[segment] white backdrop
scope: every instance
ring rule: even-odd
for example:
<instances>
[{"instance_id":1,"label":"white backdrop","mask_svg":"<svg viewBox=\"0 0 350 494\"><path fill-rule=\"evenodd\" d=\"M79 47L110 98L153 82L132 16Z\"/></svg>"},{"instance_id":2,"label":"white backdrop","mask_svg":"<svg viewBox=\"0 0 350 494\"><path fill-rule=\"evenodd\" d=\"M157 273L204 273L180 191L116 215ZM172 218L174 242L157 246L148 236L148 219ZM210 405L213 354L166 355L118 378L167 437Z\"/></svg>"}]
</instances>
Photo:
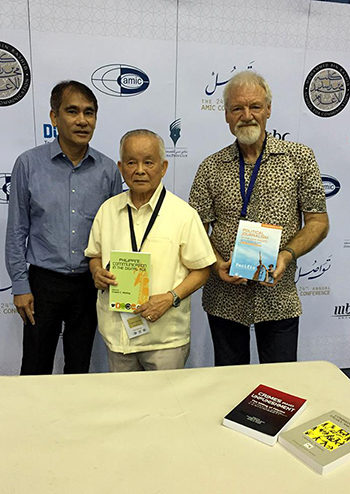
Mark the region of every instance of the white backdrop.
<instances>
[{"instance_id":1,"label":"white backdrop","mask_svg":"<svg viewBox=\"0 0 350 494\"><path fill-rule=\"evenodd\" d=\"M350 367L350 297L348 293L347 275L350 271L350 235L345 216L350 207L348 170L350 105L345 105L350 89L344 89L350 69L350 6L303 0L229 0L128 0L66 0L63 4L53 0L0 0L0 129L2 158L0 162L0 228L4 240L7 216L8 178L17 155L29 148L51 140L53 131L49 124L49 95L52 87L62 79L77 79L91 86L99 101L98 123L92 145L113 158L118 159L118 143L122 134L133 128L147 127L157 132L165 139L170 165L164 182L168 188L186 200L197 166L205 157L231 142L232 137L224 120L222 91L226 81L237 71L252 68L266 77L273 91L273 110L267 129L281 138L303 142L313 148L319 163L327 191L334 194L327 199L332 231L324 243L298 262L297 285L303 304L304 313L301 319L299 354L300 360L327 359L342 367ZM22 330L20 320L12 304L11 283L4 267L3 240L0 249L0 374L17 374L20 363ZM32 81L27 94L15 104L6 105L6 90L1 75L8 76L4 68L4 43L10 44L24 56L30 66ZM211 341L205 315L202 311L199 292L193 298L191 366L213 365ZM102 341L96 338L91 370L99 371L107 369ZM126 96L115 81L122 68L134 79L128 84L136 94ZM307 77L313 102L307 106L304 97L304 84ZM62 351L59 347L56 372L62 368ZM322 62L325 67L308 78L310 72ZM149 80L144 91L137 92L139 87ZM253 342L253 362L257 362L256 350ZM341 110L329 117L330 109ZM175 136L180 127L180 138L176 141ZM177 131L169 132L172 122ZM344 78L338 75L345 69Z\"/></svg>"}]
</instances>

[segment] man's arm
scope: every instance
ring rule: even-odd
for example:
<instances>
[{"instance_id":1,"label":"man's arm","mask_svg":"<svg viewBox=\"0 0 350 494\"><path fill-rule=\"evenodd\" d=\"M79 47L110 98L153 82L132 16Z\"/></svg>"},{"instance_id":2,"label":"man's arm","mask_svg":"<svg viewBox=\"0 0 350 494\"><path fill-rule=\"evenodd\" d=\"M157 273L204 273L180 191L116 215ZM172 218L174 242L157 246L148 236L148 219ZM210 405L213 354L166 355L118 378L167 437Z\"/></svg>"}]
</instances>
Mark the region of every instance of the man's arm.
<instances>
[{"instance_id":1,"label":"man's arm","mask_svg":"<svg viewBox=\"0 0 350 494\"><path fill-rule=\"evenodd\" d=\"M135 312L145 318L150 317L152 322L154 322L161 318L164 313L172 307L173 301L173 295L169 292L162 294L157 294L150 297L149 301L141 305ZM181 300L185 299L206 283L210 273L210 267L208 266L204 268L190 271L188 275L178 286L173 288Z\"/></svg>"},{"instance_id":2,"label":"man's arm","mask_svg":"<svg viewBox=\"0 0 350 494\"><path fill-rule=\"evenodd\" d=\"M298 258L307 253L317 246L327 235L329 230L329 222L327 213L315 213L303 212L304 222L304 226L285 247L292 249L295 254L295 258ZM278 256L276 267L273 276L277 283L282 277L287 267L293 259L292 253L282 250Z\"/></svg>"},{"instance_id":3,"label":"man's arm","mask_svg":"<svg viewBox=\"0 0 350 494\"><path fill-rule=\"evenodd\" d=\"M14 303L25 325L29 320L31 324L35 324L34 316L34 298L30 290L25 253L26 253L26 244L29 233L30 227L28 180L26 175L25 164L20 156L16 162L12 174L11 187L5 248L5 258L7 270L12 282L12 291L14 294Z\"/></svg>"},{"instance_id":4,"label":"man's arm","mask_svg":"<svg viewBox=\"0 0 350 494\"><path fill-rule=\"evenodd\" d=\"M231 284L237 285L246 283L247 279L229 275L229 272L231 264L231 260L225 262L224 260L216 249L214 245L212 244L213 249L217 259L216 263L211 266L212 270L224 281ZM204 227L208 234L209 232L209 224L205 222ZM210 240L210 235L209 238Z\"/></svg>"}]
</instances>

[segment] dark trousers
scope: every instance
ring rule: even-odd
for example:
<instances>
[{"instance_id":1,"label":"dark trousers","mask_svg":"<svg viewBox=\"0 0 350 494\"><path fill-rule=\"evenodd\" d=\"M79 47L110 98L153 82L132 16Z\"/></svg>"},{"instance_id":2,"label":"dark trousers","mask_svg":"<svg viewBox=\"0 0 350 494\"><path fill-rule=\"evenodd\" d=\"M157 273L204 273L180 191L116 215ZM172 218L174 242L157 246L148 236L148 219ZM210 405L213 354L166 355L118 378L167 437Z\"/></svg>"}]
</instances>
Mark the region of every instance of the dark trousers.
<instances>
[{"instance_id":1,"label":"dark trousers","mask_svg":"<svg viewBox=\"0 0 350 494\"><path fill-rule=\"evenodd\" d=\"M291 362L297 360L297 350L299 317L275 321L268 321L255 324L255 332L260 363ZM250 328L239 323L208 314L208 318L214 346L215 366L250 364Z\"/></svg>"},{"instance_id":2,"label":"dark trousers","mask_svg":"<svg viewBox=\"0 0 350 494\"><path fill-rule=\"evenodd\" d=\"M23 341L23 353L21 375L36 375L52 373L55 354L60 334L62 330L62 322L65 323L63 337L64 359L65 357L64 373L68 374L79 373L88 373L92 348L97 323L96 308L96 292L90 272L71 276L44 269L31 265L29 269L29 280L34 300L34 313L35 323L33 327L29 322L24 326Z\"/></svg>"}]
</instances>

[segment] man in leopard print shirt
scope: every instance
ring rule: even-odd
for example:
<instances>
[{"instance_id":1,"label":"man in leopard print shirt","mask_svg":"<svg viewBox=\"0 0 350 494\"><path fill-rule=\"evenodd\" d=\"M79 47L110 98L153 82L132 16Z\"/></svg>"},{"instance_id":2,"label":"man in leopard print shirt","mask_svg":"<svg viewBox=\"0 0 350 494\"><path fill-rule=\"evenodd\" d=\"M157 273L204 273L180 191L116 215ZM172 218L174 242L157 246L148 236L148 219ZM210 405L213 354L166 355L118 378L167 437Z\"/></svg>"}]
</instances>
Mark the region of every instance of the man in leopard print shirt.
<instances>
[{"instance_id":1,"label":"man in leopard print shirt","mask_svg":"<svg viewBox=\"0 0 350 494\"><path fill-rule=\"evenodd\" d=\"M203 293L203 306L208 315L214 345L215 365L250 364L250 325L254 323L260 363L296 361L299 317L302 311L294 280L297 258L309 252L326 237L329 229L324 190L318 166L312 150L302 144L278 140L265 131L266 123L271 113L271 91L265 80L254 72L246 71L238 74L229 81L224 90L225 117L232 134L236 136L236 141L231 145L206 158L199 167L192 186L189 202L198 212L210 236L217 258ZM281 248L273 276L275 285L267 286L255 281L248 281L228 274L243 203L240 187L240 152L243 159L241 165L244 170L244 188L246 192L255 165L261 154L261 163L247 208L245 220L282 226Z\"/></svg>"}]
</instances>

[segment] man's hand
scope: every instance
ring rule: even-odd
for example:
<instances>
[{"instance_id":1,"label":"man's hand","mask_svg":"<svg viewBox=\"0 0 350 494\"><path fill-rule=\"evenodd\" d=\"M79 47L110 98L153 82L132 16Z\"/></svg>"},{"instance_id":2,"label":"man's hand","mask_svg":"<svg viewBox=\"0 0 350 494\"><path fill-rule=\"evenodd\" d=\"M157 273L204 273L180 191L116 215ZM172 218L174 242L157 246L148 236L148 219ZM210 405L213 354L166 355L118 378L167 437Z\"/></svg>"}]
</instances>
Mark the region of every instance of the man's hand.
<instances>
[{"instance_id":1,"label":"man's hand","mask_svg":"<svg viewBox=\"0 0 350 494\"><path fill-rule=\"evenodd\" d=\"M150 297L149 301L143 304L134 311L135 314L139 314L143 317L150 322L154 322L161 318L164 313L172 307L173 301L173 296L170 292L166 292L168 293L154 295Z\"/></svg>"},{"instance_id":2,"label":"man's hand","mask_svg":"<svg viewBox=\"0 0 350 494\"><path fill-rule=\"evenodd\" d=\"M231 264L231 261L223 261L217 260L217 261L213 266L213 268L220 278L224 281L231 284L237 285L241 284L245 284L247 283L247 279L238 277L239 276L230 276L229 273L230 268Z\"/></svg>"},{"instance_id":3,"label":"man's hand","mask_svg":"<svg viewBox=\"0 0 350 494\"><path fill-rule=\"evenodd\" d=\"M276 266L275 270L273 271L272 276L274 279L274 283L260 282L261 285L268 287L272 287L276 285L280 280L283 276L288 266L293 259L293 257L291 253L287 251L281 251L278 255Z\"/></svg>"},{"instance_id":4,"label":"man's hand","mask_svg":"<svg viewBox=\"0 0 350 494\"><path fill-rule=\"evenodd\" d=\"M29 321L33 325L35 324L34 315L34 298L31 292L30 294L14 295L14 304L16 307L20 316L25 324Z\"/></svg>"},{"instance_id":5,"label":"man's hand","mask_svg":"<svg viewBox=\"0 0 350 494\"><path fill-rule=\"evenodd\" d=\"M293 259L293 257L291 253L287 251L281 251L278 256L276 265L276 269L274 271L272 277L273 275L274 281L275 279L274 285L282 278L288 266Z\"/></svg>"},{"instance_id":6,"label":"man's hand","mask_svg":"<svg viewBox=\"0 0 350 494\"><path fill-rule=\"evenodd\" d=\"M101 267L96 267L98 268L95 268L92 274L94 282L96 288L100 290L104 290L108 288L109 285L113 285L116 286L117 284L116 277L112 273L105 269Z\"/></svg>"}]
</instances>

